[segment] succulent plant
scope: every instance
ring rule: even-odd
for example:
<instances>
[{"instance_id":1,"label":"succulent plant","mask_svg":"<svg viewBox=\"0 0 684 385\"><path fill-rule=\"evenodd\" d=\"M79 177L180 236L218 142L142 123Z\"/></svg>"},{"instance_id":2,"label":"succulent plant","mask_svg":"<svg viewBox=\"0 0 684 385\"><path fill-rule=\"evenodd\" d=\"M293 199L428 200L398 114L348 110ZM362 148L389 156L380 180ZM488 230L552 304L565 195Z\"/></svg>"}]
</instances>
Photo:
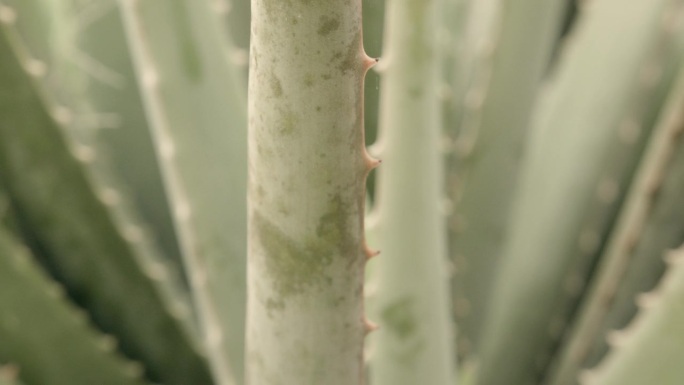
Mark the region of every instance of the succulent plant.
<instances>
[{"instance_id":1,"label":"succulent plant","mask_svg":"<svg viewBox=\"0 0 684 385\"><path fill-rule=\"evenodd\" d=\"M683 354L684 197L684 1L680 0L517 0L355 0L351 1L261 0L0 0L0 385L158 384L185 385L575 385L646 384L679 385L684 377L678 358Z\"/></svg>"}]
</instances>

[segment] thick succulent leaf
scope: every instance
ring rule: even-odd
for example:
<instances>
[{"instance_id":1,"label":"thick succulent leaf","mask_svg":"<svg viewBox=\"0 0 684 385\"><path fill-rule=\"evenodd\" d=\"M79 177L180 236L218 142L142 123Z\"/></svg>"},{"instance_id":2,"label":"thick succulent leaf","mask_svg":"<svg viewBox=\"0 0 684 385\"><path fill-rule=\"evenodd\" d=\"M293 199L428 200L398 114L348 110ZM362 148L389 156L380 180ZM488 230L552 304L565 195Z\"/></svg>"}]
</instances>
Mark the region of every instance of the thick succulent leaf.
<instances>
[{"instance_id":1,"label":"thick succulent leaf","mask_svg":"<svg viewBox=\"0 0 684 385\"><path fill-rule=\"evenodd\" d=\"M142 367L138 364L126 361L115 353L116 342L114 338L98 333L87 324L87 317L84 312L68 302L60 285L50 279L37 265L27 249L10 234L4 226L0 226L0 360L13 363L11 367L0 368L0 384L17 384L15 372L19 371L26 385L88 385L104 383L115 385L142 385Z\"/></svg>"},{"instance_id":2,"label":"thick succulent leaf","mask_svg":"<svg viewBox=\"0 0 684 385\"><path fill-rule=\"evenodd\" d=\"M604 361L596 368L583 374L580 382L584 385L641 385L646 384L679 385L684 377L684 365L680 362L684 352L684 333L682 327L684 321L684 249L680 249L667 255L670 265L668 271L657 289L640 297L639 301L641 309L639 315L629 327L612 335L613 348Z\"/></svg>"},{"instance_id":3,"label":"thick succulent leaf","mask_svg":"<svg viewBox=\"0 0 684 385\"><path fill-rule=\"evenodd\" d=\"M158 265L146 263L135 255L136 245L143 235L138 227L130 226L120 231L106 206L117 203L117 195L107 190L95 192L83 165L94 155L90 149L69 145L61 125L70 119L70 111L50 104L31 75L40 75L13 27L18 15L12 8L2 5L0 9L0 83L4 85L0 91L0 174L21 219L24 230L33 233L44 250L49 268L78 302L90 311L96 324L108 333L116 334L121 342L121 349L132 357L146 361L152 378L165 378L171 383L190 383L205 384L211 382L203 360L196 349L183 318L189 317L189 309L179 302L159 291L154 281L166 279L166 270Z\"/></svg>"},{"instance_id":4,"label":"thick succulent leaf","mask_svg":"<svg viewBox=\"0 0 684 385\"><path fill-rule=\"evenodd\" d=\"M539 379L584 289L587 278L607 238L644 147L645 142L672 84L671 77L682 55L675 38L681 33L681 24L674 24L674 30L664 23L665 16L679 11L682 0L636 0L626 3L619 0L606 0L592 3L586 8L560 61L549 89L535 114L530 143L510 224L510 235L506 243L483 334L481 380L483 384L522 383Z\"/></svg>"},{"instance_id":5,"label":"thick succulent leaf","mask_svg":"<svg viewBox=\"0 0 684 385\"><path fill-rule=\"evenodd\" d=\"M216 378L223 383L229 383L233 377L239 384L243 377L246 288L246 224L247 142L245 89L240 67L235 60L236 49L227 38L222 16L212 6L218 3L207 0L142 1L138 0L120 0L120 7L123 13L128 40L131 46L143 97L172 209L183 256L198 311L204 339Z\"/></svg>"},{"instance_id":6,"label":"thick succulent leaf","mask_svg":"<svg viewBox=\"0 0 684 385\"><path fill-rule=\"evenodd\" d=\"M517 181L532 113L541 83L549 63L554 41L559 29L564 2L560 0L526 0L502 3L500 11L500 21L496 35L490 43L487 74L480 83L472 85L468 92L469 97L463 111L464 119L454 150L455 156L451 163L452 197L455 203L455 212L451 219L450 249L455 266L454 288L455 314L459 325L460 351L478 350L479 332L485 316L487 302L507 231L506 227Z\"/></svg>"},{"instance_id":7,"label":"thick succulent leaf","mask_svg":"<svg viewBox=\"0 0 684 385\"><path fill-rule=\"evenodd\" d=\"M455 356L453 327L449 314L448 277L445 273L447 261L446 244L446 221L440 204L443 196L444 176L441 152L437 151L443 132L441 125L439 87L442 83L441 68L443 58L437 37L440 31L441 3L437 1L409 0L388 3L386 11L385 55L380 61L382 90L380 109L380 156L385 162L378 172L378 193L375 210L378 217L377 247L384 253L371 263L377 278L377 296L373 300L372 318L381 327L372 335L374 355L371 360L371 384L378 385L422 384L429 385L452 384L455 380L454 366Z\"/></svg>"},{"instance_id":8,"label":"thick succulent leaf","mask_svg":"<svg viewBox=\"0 0 684 385\"><path fill-rule=\"evenodd\" d=\"M666 250L679 246L684 239L684 223L681 219L684 212L684 203L681 198L684 194L684 147L681 133L684 123L684 71L680 76L655 129L605 252L600 261L594 278L579 311L577 320L567 336L550 376L550 384L562 385L573 384L592 347L595 350L606 345L603 337L610 329L623 328L636 309L629 312L634 298L640 293L650 289L664 268L661 257ZM617 313L621 314L622 325L615 325ZM614 302L618 293L620 302Z\"/></svg>"}]
</instances>

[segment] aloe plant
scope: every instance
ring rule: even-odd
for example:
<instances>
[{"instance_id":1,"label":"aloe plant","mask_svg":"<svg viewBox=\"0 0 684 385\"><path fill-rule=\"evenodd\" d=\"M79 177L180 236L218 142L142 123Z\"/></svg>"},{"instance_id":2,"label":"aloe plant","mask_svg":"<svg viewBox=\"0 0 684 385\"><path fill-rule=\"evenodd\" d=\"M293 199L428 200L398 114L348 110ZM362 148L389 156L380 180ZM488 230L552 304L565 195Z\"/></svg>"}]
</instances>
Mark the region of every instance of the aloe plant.
<instances>
[{"instance_id":1,"label":"aloe plant","mask_svg":"<svg viewBox=\"0 0 684 385\"><path fill-rule=\"evenodd\" d=\"M684 242L682 148L684 0L601 0L579 5L571 0L384 0L318 2L310 0L0 0L0 385L116 384L285 385L433 384L437 385L620 384L680 384L681 247Z\"/></svg>"}]
</instances>

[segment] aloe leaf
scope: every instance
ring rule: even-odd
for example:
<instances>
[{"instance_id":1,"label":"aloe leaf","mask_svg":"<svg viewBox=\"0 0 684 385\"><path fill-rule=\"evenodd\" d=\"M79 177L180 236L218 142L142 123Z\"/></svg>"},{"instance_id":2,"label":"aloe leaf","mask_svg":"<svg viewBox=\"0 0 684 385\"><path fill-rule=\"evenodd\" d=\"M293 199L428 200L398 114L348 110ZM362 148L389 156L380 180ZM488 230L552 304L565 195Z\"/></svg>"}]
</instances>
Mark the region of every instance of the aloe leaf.
<instances>
[{"instance_id":1,"label":"aloe leaf","mask_svg":"<svg viewBox=\"0 0 684 385\"><path fill-rule=\"evenodd\" d=\"M484 385L533 381L543 375L555 346L584 289L590 271L601 251L644 148L644 140L653 126L671 84L668 76L679 63L680 55L674 36L662 28L662 17L682 5L678 0L642 0L626 3L614 0L589 4L561 57L549 90L535 115L526 162L523 167L519 192L511 216L509 237L504 247L498 277L492 292L487 321L483 330L481 380Z\"/></svg>"},{"instance_id":2,"label":"aloe leaf","mask_svg":"<svg viewBox=\"0 0 684 385\"><path fill-rule=\"evenodd\" d=\"M365 184L366 174L377 164L365 153L363 125L363 83L365 71L376 62L366 56L362 48L361 1L303 1L253 0L249 95L249 240L247 358L247 381L253 385L279 384L284 385L353 385L363 380L363 342L366 331L363 309L363 278L367 255L364 251L363 226Z\"/></svg>"},{"instance_id":3,"label":"aloe leaf","mask_svg":"<svg viewBox=\"0 0 684 385\"><path fill-rule=\"evenodd\" d=\"M20 14L6 5L0 5L0 82L4 85L0 97L0 174L25 229L33 233L46 252L47 264L73 297L93 314L93 319L102 329L119 337L122 351L134 358L145 360L150 369L149 375L154 378L164 377L175 383L209 383L210 379L201 356L197 352L184 319L191 315L186 305L160 289L154 281L167 279L167 271L162 267L135 255L143 235L140 228L132 225L120 230L107 207L117 203L117 195L108 190L95 190L84 165L96 154L91 149L78 146L67 140L63 125L69 122L71 115L68 109L54 105L34 77L41 75L13 26Z\"/></svg>"},{"instance_id":4,"label":"aloe leaf","mask_svg":"<svg viewBox=\"0 0 684 385\"><path fill-rule=\"evenodd\" d=\"M150 133L123 28L122 18L115 0L52 0L53 16L52 56L48 65L48 87L61 98L60 103L71 107L75 120L68 130L72 139L95 149L98 155L91 166L95 182L117 189L123 204L129 206L123 220L148 223L146 229L171 261L169 269L180 270L180 253ZM27 5L37 1L13 0Z\"/></svg>"},{"instance_id":5,"label":"aloe leaf","mask_svg":"<svg viewBox=\"0 0 684 385\"><path fill-rule=\"evenodd\" d=\"M684 240L684 223L680 220L684 215L684 206L681 201L680 197L684 188L684 172L682 168L684 153L677 149L666 169L662 171L661 180L655 182L648 213L638 235L629 240L628 263L617 287L612 288L613 292L609 310L601 324L601 335L605 335L608 330L625 328L637 311L634 299L638 294L652 290L660 280L666 268L664 261L659 257L665 250L679 246ZM592 341L593 347L588 351L585 365L592 366L606 353L607 345L604 338L597 338ZM680 50L684 51L684 33L677 32ZM670 27L676 26L676 13L672 13L667 22ZM669 98L675 101L679 91L676 87ZM674 70L680 72L681 79L681 64ZM617 231L612 237L618 239ZM673 139L673 143L680 139Z\"/></svg>"},{"instance_id":6,"label":"aloe leaf","mask_svg":"<svg viewBox=\"0 0 684 385\"><path fill-rule=\"evenodd\" d=\"M373 313L380 328L372 336L374 353L370 369L372 384L453 384L455 380L453 332L448 310L449 306L445 227L446 221L441 205L443 193L443 167L441 153L437 151L442 134L439 88L441 84L442 56L437 38L439 33L441 3L437 1L413 0L387 2L386 16L385 45L381 66L380 144L384 163L378 174L378 195L375 210L379 222L377 247L384 253L373 261L377 284Z\"/></svg>"},{"instance_id":7,"label":"aloe leaf","mask_svg":"<svg viewBox=\"0 0 684 385\"><path fill-rule=\"evenodd\" d=\"M20 243L0 224L0 310L0 359L12 361L14 367L0 368L0 384L17 384L15 372L19 371L26 384L55 385L92 385L106 379L108 384L133 385L143 385L141 365L126 361L115 352L115 340L111 337L99 334L88 325L82 311L77 309L65 299L62 287L47 277L33 261L28 249Z\"/></svg>"},{"instance_id":8,"label":"aloe leaf","mask_svg":"<svg viewBox=\"0 0 684 385\"><path fill-rule=\"evenodd\" d=\"M1 0L19 15L15 27L31 62L32 70L39 74L36 78L51 104L59 106L70 117L62 125L67 140L89 156L86 171L94 186L116 196L117 203L108 208L119 228L138 226L144 234L137 243L137 255L168 270L168 278L157 282L177 300L188 302L187 290L179 273L179 255L165 200L141 102L135 82L115 0Z\"/></svg>"},{"instance_id":9,"label":"aloe leaf","mask_svg":"<svg viewBox=\"0 0 684 385\"><path fill-rule=\"evenodd\" d=\"M465 346L458 348L466 352L468 346L477 351L479 329L484 321L487 304L507 231L507 223L517 181L533 109L550 59L554 41L559 29L565 2L560 0L532 0L503 3L500 10L500 23L491 43L490 61L487 79L471 87L464 111L464 121L456 142L452 170L458 186L454 193L456 225L450 239L450 248L455 265L454 288L454 299L460 339Z\"/></svg>"},{"instance_id":10,"label":"aloe leaf","mask_svg":"<svg viewBox=\"0 0 684 385\"><path fill-rule=\"evenodd\" d=\"M639 300L641 309L639 314L629 327L612 335L613 349L598 367L582 374L580 383L584 385L639 385L649 383L668 385L679 385L684 375L684 368L681 364L681 358L684 353L684 336L681 326L684 322L684 248L670 253L667 257L670 264L668 271L657 289L641 296Z\"/></svg>"},{"instance_id":11,"label":"aloe leaf","mask_svg":"<svg viewBox=\"0 0 684 385\"><path fill-rule=\"evenodd\" d=\"M452 141L454 140L462 119L463 101L465 95L466 75L466 62L474 56L468 49L467 38L467 22L470 11L476 3L481 4L486 2L475 2L468 0L442 0L440 7L440 25L438 33L438 43L443 57L442 74L443 83L439 85L439 89L442 106L442 123L445 129L445 136Z\"/></svg>"},{"instance_id":12,"label":"aloe leaf","mask_svg":"<svg viewBox=\"0 0 684 385\"><path fill-rule=\"evenodd\" d=\"M120 4L124 17L128 39L132 48L136 69L171 205L185 263L197 307L214 375L221 384L242 383L244 355L246 251L246 109L244 90L239 68L230 59L235 49L227 39L221 15L211 7L212 2L179 0L162 2L122 0Z\"/></svg>"},{"instance_id":13,"label":"aloe leaf","mask_svg":"<svg viewBox=\"0 0 684 385\"><path fill-rule=\"evenodd\" d=\"M606 335L606 331L624 328L637 312L637 308L634 299L639 294L652 290L660 280L666 268L664 261L660 258L655 257L658 252L666 248L672 248L684 242L684 225L680 220L684 215L684 208L681 203L681 196L684 183L684 174L680 165L684 163L684 155L679 151L672 163L672 169L668 172L668 176L656 193L657 198L653 205L652 213L643 227L642 232L631 253L629 265L625 274L615 292L611 307L601 326L601 335ZM593 346L588 353L585 365L590 366L595 364L601 359L608 349L607 343L604 338L598 338L593 341Z\"/></svg>"},{"instance_id":14,"label":"aloe leaf","mask_svg":"<svg viewBox=\"0 0 684 385\"><path fill-rule=\"evenodd\" d=\"M655 209L662 207L661 211L673 212L680 211L684 172L684 168L681 162L684 156L684 147L681 141L681 133L684 116L681 109L684 104L684 71L680 76L662 114L662 118L653 133L640 167L622 209L620 216L587 295L580 308L577 322L569 332L567 345L562 347L555 369L550 375L550 384L574 384L578 373L589 350L601 336L604 331L605 320L611 309L611 302L635 256L634 252L646 254L653 260L660 260L652 257L661 255L669 248L678 246L684 234L684 225L675 220L669 225L655 227L651 217ZM639 292L631 292L633 299Z\"/></svg>"}]
</instances>

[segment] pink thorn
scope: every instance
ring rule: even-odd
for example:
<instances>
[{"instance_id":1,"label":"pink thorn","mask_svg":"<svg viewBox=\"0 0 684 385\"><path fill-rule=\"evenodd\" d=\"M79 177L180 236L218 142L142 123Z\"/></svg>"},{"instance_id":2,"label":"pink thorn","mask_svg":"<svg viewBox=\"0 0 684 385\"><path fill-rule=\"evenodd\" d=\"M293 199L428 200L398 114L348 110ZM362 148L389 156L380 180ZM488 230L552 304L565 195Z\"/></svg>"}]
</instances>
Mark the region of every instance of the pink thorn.
<instances>
[{"instance_id":1,"label":"pink thorn","mask_svg":"<svg viewBox=\"0 0 684 385\"><path fill-rule=\"evenodd\" d=\"M372 157L366 152L364 158L366 166L369 171L374 169L378 167L382 162L382 160L376 159Z\"/></svg>"},{"instance_id":2,"label":"pink thorn","mask_svg":"<svg viewBox=\"0 0 684 385\"><path fill-rule=\"evenodd\" d=\"M367 319L364 319L364 324L365 334L368 334L378 329L379 329L379 325L378 325Z\"/></svg>"},{"instance_id":3,"label":"pink thorn","mask_svg":"<svg viewBox=\"0 0 684 385\"><path fill-rule=\"evenodd\" d=\"M364 53L363 56L363 67L365 71L369 70L371 68L376 65L379 61L379 59L377 58L371 58L371 57Z\"/></svg>"},{"instance_id":4,"label":"pink thorn","mask_svg":"<svg viewBox=\"0 0 684 385\"><path fill-rule=\"evenodd\" d=\"M367 257L367 260L369 260L377 256L381 253L379 250L374 250L368 247L368 245L364 243L364 251Z\"/></svg>"}]
</instances>

